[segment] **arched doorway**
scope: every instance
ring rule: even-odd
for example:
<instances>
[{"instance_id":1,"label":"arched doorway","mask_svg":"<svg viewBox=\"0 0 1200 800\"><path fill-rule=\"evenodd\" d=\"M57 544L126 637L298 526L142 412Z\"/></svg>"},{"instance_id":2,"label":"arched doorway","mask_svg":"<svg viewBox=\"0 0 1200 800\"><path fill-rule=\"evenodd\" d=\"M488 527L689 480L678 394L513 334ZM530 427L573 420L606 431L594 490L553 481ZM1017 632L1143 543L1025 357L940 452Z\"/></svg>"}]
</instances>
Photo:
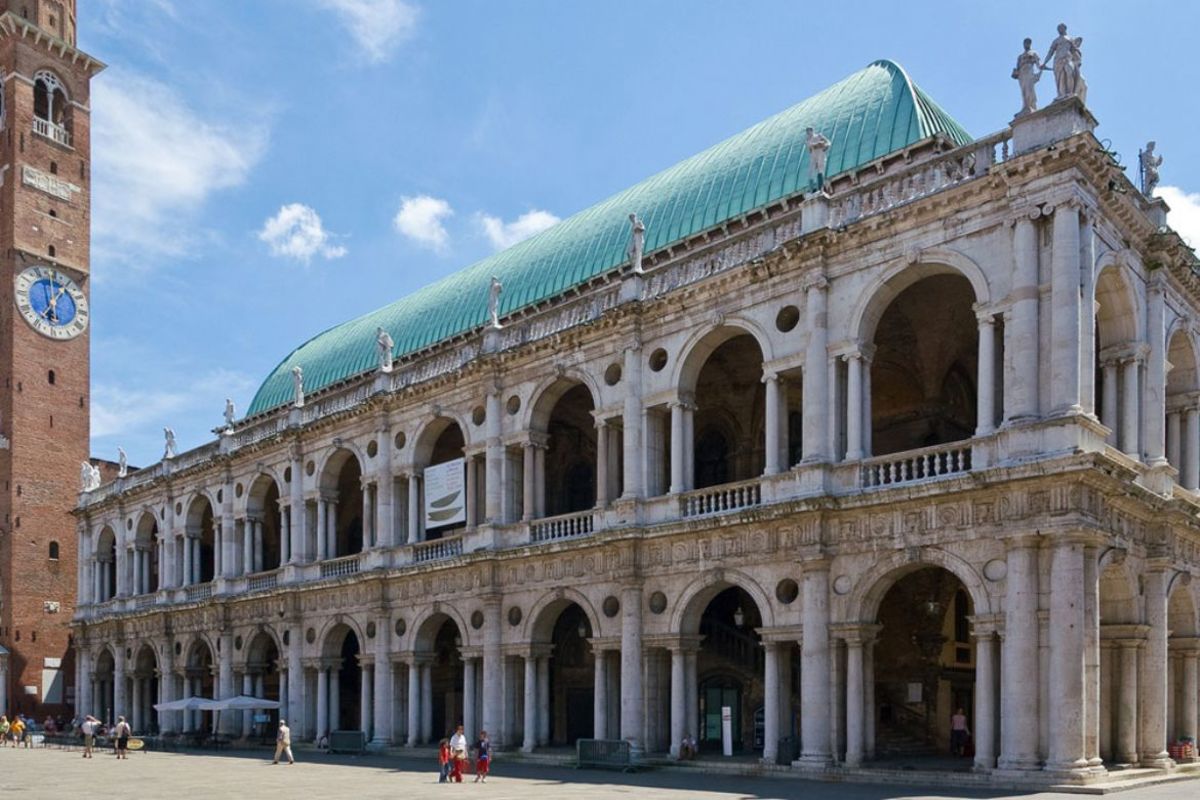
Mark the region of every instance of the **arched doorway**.
<instances>
[{"instance_id":1,"label":"arched doorway","mask_svg":"<svg viewBox=\"0 0 1200 800\"><path fill-rule=\"evenodd\" d=\"M538 699L539 713L545 712L546 717L537 719L535 741L538 746L574 746L579 738L592 738L596 735L595 724L596 653L592 649L593 623L579 603L559 597L538 611L531 632L533 647L532 657L539 658L538 690L546 700Z\"/></svg>"},{"instance_id":2,"label":"arched doorway","mask_svg":"<svg viewBox=\"0 0 1200 800\"><path fill-rule=\"evenodd\" d=\"M92 679L94 683L93 688L93 707L90 711L103 721L108 722L114 722L115 659L111 650L104 648L96 658Z\"/></svg>"},{"instance_id":3,"label":"arched doorway","mask_svg":"<svg viewBox=\"0 0 1200 800\"><path fill-rule=\"evenodd\" d=\"M597 503L597 430L593 413L595 406L591 393L584 384L561 377L540 396L534 410L531 422L533 431L547 434L547 445L541 474L544 482L539 499L535 488L535 517L560 515L592 509Z\"/></svg>"},{"instance_id":4,"label":"arched doorway","mask_svg":"<svg viewBox=\"0 0 1200 800\"><path fill-rule=\"evenodd\" d=\"M870 398L870 422L861 445L864 456L883 455L964 440L973 436L977 426L978 352L978 328L974 306L976 298L970 281L958 273L931 275L917 280L893 296L878 320L871 341L875 349L863 393ZM842 365L841 372L855 367Z\"/></svg>"},{"instance_id":5,"label":"arched doorway","mask_svg":"<svg viewBox=\"0 0 1200 800\"><path fill-rule=\"evenodd\" d=\"M722 752L722 715L725 707L731 714L733 750L734 754L760 752L764 745L763 707L765 698L764 675L764 653L759 629L763 623L759 609L750 594L738 586L729 586L717 592L706 605L699 619L699 634L703 637L696 660L697 716L696 738L701 752Z\"/></svg>"},{"instance_id":6,"label":"arched doorway","mask_svg":"<svg viewBox=\"0 0 1200 800\"><path fill-rule=\"evenodd\" d=\"M1100 558L1099 593L1099 613L1101 656L1100 667L1100 688L1099 755L1109 765L1133 764L1138 761L1138 730L1140 723L1136 703L1121 703L1122 693L1135 698L1138 693L1140 659L1144 641L1139 629L1142 614L1137 581L1120 551L1110 551Z\"/></svg>"},{"instance_id":7,"label":"arched doorway","mask_svg":"<svg viewBox=\"0 0 1200 800\"><path fill-rule=\"evenodd\" d=\"M1167 742L1173 742L1188 739L1194 742L1198 734L1198 705L1200 689L1200 676L1194 651L1189 649L1195 644L1197 633L1197 614L1196 603L1190 585L1176 578L1169 589L1168 602L1168 629L1170 633L1168 641L1168 715Z\"/></svg>"},{"instance_id":8,"label":"arched doorway","mask_svg":"<svg viewBox=\"0 0 1200 800\"><path fill-rule=\"evenodd\" d=\"M325 466L320 483L324 497L319 503L325 515L325 525L318 524L318 558L334 558L351 555L362 551L364 539L362 468L356 455L348 449L339 449L330 457ZM326 541L320 541L323 531Z\"/></svg>"},{"instance_id":9,"label":"arched doorway","mask_svg":"<svg viewBox=\"0 0 1200 800\"><path fill-rule=\"evenodd\" d=\"M971 596L960 579L943 567L925 566L900 576L881 598L877 619L879 627L873 650L873 696L867 696L869 719L874 719L875 741L866 741L864 750L869 758L875 752L880 758L909 759L920 756L949 755L965 756L965 752L951 753L951 718L961 708L969 728L973 726L975 698L975 649L971 639L971 618L974 612ZM969 768L971 760L963 758L963 769Z\"/></svg>"},{"instance_id":10,"label":"arched doorway","mask_svg":"<svg viewBox=\"0 0 1200 800\"><path fill-rule=\"evenodd\" d=\"M419 680L418 696L413 707L417 711L416 742L434 742L451 734L458 724L465 724L464 682L465 669L461 651L463 644L462 633L454 619L444 613L437 613L426 619L420 626L414 639L414 648L418 658Z\"/></svg>"},{"instance_id":11,"label":"arched doorway","mask_svg":"<svg viewBox=\"0 0 1200 800\"><path fill-rule=\"evenodd\" d=\"M248 643L243 676L242 694L276 701L280 701L280 653L275 639L265 631L258 631ZM242 726L243 736L266 737L278 725L279 709L262 709L251 712L244 712Z\"/></svg>"},{"instance_id":12,"label":"arched doorway","mask_svg":"<svg viewBox=\"0 0 1200 800\"><path fill-rule=\"evenodd\" d=\"M185 682L183 698L192 697L216 698L216 675L214 654L208 643L200 638L192 643L187 652L185 664ZM185 711L183 730L197 732L210 731L214 723L213 712L207 711Z\"/></svg>"},{"instance_id":13,"label":"arched doorway","mask_svg":"<svg viewBox=\"0 0 1200 800\"><path fill-rule=\"evenodd\" d=\"M137 650L131 675L129 721L135 733L157 733L157 717L153 709L154 704L158 702L157 658L153 648L149 644L144 644Z\"/></svg>"},{"instance_id":14,"label":"arched doorway","mask_svg":"<svg viewBox=\"0 0 1200 800\"><path fill-rule=\"evenodd\" d=\"M280 505L280 491L273 477L263 474L258 476L251 486L247 502L247 523L243 534L251 537L250 562L244 565L244 573L275 570L282 564L282 511ZM245 551L243 546L243 561Z\"/></svg>"},{"instance_id":15,"label":"arched doorway","mask_svg":"<svg viewBox=\"0 0 1200 800\"><path fill-rule=\"evenodd\" d=\"M326 666L322 666L322 674L318 679L328 681L327 708L317 708L318 727L317 736L335 730L359 730L362 722L362 668L359 659L362 650L358 635L348 624L340 623L326 635L324 650ZM318 699L323 694L318 687Z\"/></svg>"}]
</instances>

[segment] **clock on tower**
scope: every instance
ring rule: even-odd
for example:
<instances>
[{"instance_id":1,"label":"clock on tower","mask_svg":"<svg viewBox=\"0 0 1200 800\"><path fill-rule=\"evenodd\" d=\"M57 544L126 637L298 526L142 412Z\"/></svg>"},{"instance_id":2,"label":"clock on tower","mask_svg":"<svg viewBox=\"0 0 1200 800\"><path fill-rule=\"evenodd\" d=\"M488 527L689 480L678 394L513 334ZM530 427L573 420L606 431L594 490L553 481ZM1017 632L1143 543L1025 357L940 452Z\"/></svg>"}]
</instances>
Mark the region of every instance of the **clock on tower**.
<instances>
[{"instance_id":1,"label":"clock on tower","mask_svg":"<svg viewBox=\"0 0 1200 800\"><path fill-rule=\"evenodd\" d=\"M68 715L77 682L67 625L75 609L77 538L72 510L78 499L80 463L89 459L89 384L90 80L105 66L76 48L76 0L0 0L0 169L7 171L0 187L0 387L0 714Z\"/></svg>"}]
</instances>

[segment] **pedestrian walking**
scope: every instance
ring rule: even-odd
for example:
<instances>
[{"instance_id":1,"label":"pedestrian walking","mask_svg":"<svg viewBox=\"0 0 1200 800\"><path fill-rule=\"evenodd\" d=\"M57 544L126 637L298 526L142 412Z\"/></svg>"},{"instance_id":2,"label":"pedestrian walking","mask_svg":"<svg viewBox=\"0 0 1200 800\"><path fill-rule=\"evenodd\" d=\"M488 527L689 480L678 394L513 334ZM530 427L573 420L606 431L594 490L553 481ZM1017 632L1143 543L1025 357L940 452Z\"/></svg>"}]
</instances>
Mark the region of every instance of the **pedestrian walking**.
<instances>
[{"instance_id":1,"label":"pedestrian walking","mask_svg":"<svg viewBox=\"0 0 1200 800\"><path fill-rule=\"evenodd\" d=\"M475 782L485 782L490 769L491 749L491 744L486 730L480 732L480 737L475 746L477 754L476 767L476 775Z\"/></svg>"},{"instance_id":2,"label":"pedestrian walking","mask_svg":"<svg viewBox=\"0 0 1200 800\"><path fill-rule=\"evenodd\" d=\"M113 735L115 739L115 751L117 759L123 759L127 760L128 754L127 747L132 731L124 716L118 716L118 720L113 730Z\"/></svg>"},{"instance_id":3,"label":"pedestrian walking","mask_svg":"<svg viewBox=\"0 0 1200 800\"><path fill-rule=\"evenodd\" d=\"M963 708L957 708L951 719L951 747L952 755L956 757L962 757L965 753L966 747L970 734L965 713Z\"/></svg>"},{"instance_id":4,"label":"pedestrian walking","mask_svg":"<svg viewBox=\"0 0 1200 800\"><path fill-rule=\"evenodd\" d=\"M278 764L281 755L286 756L288 765L294 764L294 760L291 748L290 729L286 724L286 720L281 718L279 724L277 735L275 755L272 764Z\"/></svg>"},{"instance_id":5,"label":"pedestrian walking","mask_svg":"<svg viewBox=\"0 0 1200 800\"><path fill-rule=\"evenodd\" d=\"M448 739L443 738L439 745L439 752L438 756L439 762L439 783L447 783L450 775L452 756Z\"/></svg>"},{"instance_id":6,"label":"pedestrian walking","mask_svg":"<svg viewBox=\"0 0 1200 800\"><path fill-rule=\"evenodd\" d=\"M24 738L25 730L25 723L19 713L14 719L10 727L10 734L14 747L20 747Z\"/></svg>"},{"instance_id":7,"label":"pedestrian walking","mask_svg":"<svg viewBox=\"0 0 1200 800\"><path fill-rule=\"evenodd\" d=\"M460 723L450 740L451 762L450 779L455 782L461 783L467 756L467 742L464 732L464 726Z\"/></svg>"},{"instance_id":8,"label":"pedestrian walking","mask_svg":"<svg viewBox=\"0 0 1200 800\"><path fill-rule=\"evenodd\" d=\"M6 715L0 715L0 746L7 746L11 725Z\"/></svg>"},{"instance_id":9,"label":"pedestrian walking","mask_svg":"<svg viewBox=\"0 0 1200 800\"><path fill-rule=\"evenodd\" d=\"M99 722L94 716L86 715L81 725L81 730L83 737L84 749L83 758L92 758L96 732Z\"/></svg>"}]
</instances>

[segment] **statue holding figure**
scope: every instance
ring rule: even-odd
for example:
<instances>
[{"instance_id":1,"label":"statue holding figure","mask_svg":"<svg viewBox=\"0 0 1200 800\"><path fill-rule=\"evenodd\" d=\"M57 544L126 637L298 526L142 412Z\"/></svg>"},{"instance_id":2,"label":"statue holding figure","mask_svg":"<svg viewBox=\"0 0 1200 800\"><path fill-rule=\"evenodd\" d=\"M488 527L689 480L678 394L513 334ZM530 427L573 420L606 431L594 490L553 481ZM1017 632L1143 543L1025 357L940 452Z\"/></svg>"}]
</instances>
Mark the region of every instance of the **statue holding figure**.
<instances>
[{"instance_id":1,"label":"statue holding figure","mask_svg":"<svg viewBox=\"0 0 1200 800\"><path fill-rule=\"evenodd\" d=\"M1052 58L1057 92L1056 100L1061 100L1078 94L1079 63L1082 57L1080 49L1082 39L1075 40L1067 35L1067 25L1061 22L1057 27L1058 35L1053 41L1043 62L1040 66L1041 71L1047 69Z\"/></svg>"},{"instance_id":2,"label":"statue holding figure","mask_svg":"<svg viewBox=\"0 0 1200 800\"><path fill-rule=\"evenodd\" d=\"M118 446L118 477L123 478L127 476L128 472L127 454L122 447Z\"/></svg>"},{"instance_id":3,"label":"statue holding figure","mask_svg":"<svg viewBox=\"0 0 1200 800\"><path fill-rule=\"evenodd\" d=\"M224 417L226 430L233 430L236 413L236 408L234 403L231 398L227 398L225 402Z\"/></svg>"},{"instance_id":4,"label":"statue holding figure","mask_svg":"<svg viewBox=\"0 0 1200 800\"><path fill-rule=\"evenodd\" d=\"M806 143L809 153L810 161L809 165L811 177L816 181L818 189L823 190L828 152L831 146L830 140L822 134L815 131L813 127L807 127L806 132Z\"/></svg>"},{"instance_id":5,"label":"statue holding figure","mask_svg":"<svg viewBox=\"0 0 1200 800\"><path fill-rule=\"evenodd\" d=\"M495 329L499 329L502 327L499 321L499 301L503 286L498 277L493 276L490 283L488 303L488 312L490 320L490 326Z\"/></svg>"},{"instance_id":6,"label":"statue holding figure","mask_svg":"<svg viewBox=\"0 0 1200 800\"><path fill-rule=\"evenodd\" d=\"M629 213L631 228L630 240L626 255L629 257L633 272L639 274L644 271L642 266L646 226L636 213Z\"/></svg>"},{"instance_id":7,"label":"statue holding figure","mask_svg":"<svg viewBox=\"0 0 1200 800\"><path fill-rule=\"evenodd\" d=\"M175 433L171 427L164 427L165 446L163 459L166 460L175 458L177 454L177 446Z\"/></svg>"},{"instance_id":8,"label":"statue holding figure","mask_svg":"<svg viewBox=\"0 0 1200 800\"><path fill-rule=\"evenodd\" d=\"M1163 157L1155 153L1156 141L1149 141L1144 149L1139 154L1139 163L1141 172L1142 194L1148 198L1152 197L1160 179L1159 168L1163 162Z\"/></svg>"},{"instance_id":9,"label":"statue holding figure","mask_svg":"<svg viewBox=\"0 0 1200 800\"><path fill-rule=\"evenodd\" d=\"M1023 43L1023 51L1018 57L1011 77L1019 82L1022 99L1022 107L1016 116L1022 116L1037 110L1037 102L1036 85L1041 76L1040 57L1032 48L1032 38L1024 38Z\"/></svg>"},{"instance_id":10,"label":"statue holding figure","mask_svg":"<svg viewBox=\"0 0 1200 800\"><path fill-rule=\"evenodd\" d=\"M384 328L378 326L376 342L377 350L378 368L383 372L391 372L393 367L393 362L394 340Z\"/></svg>"},{"instance_id":11,"label":"statue holding figure","mask_svg":"<svg viewBox=\"0 0 1200 800\"><path fill-rule=\"evenodd\" d=\"M297 365L292 368L293 386L293 406L300 407L304 405L305 397L303 383L303 371L301 365Z\"/></svg>"},{"instance_id":12,"label":"statue holding figure","mask_svg":"<svg viewBox=\"0 0 1200 800\"><path fill-rule=\"evenodd\" d=\"M92 491L99 485L94 485L93 478L93 467L87 461L81 462L80 483L80 490L84 493Z\"/></svg>"}]
</instances>

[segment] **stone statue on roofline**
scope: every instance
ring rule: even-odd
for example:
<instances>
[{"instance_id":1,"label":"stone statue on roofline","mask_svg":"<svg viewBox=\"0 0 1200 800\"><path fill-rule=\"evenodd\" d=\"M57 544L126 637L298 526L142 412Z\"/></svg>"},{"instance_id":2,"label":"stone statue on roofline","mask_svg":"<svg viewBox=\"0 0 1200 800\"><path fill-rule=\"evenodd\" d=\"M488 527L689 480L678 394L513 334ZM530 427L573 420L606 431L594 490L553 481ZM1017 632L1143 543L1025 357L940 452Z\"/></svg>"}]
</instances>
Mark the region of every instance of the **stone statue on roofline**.
<instances>
[{"instance_id":1,"label":"stone statue on roofline","mask_svg":"<svg viewBox=\"0 0 1200 800\"><path fill-rule=\"evenodd\" d=\"M498 277L493 276L490 283L488 303L488 312L490 320L490 327L494 329L499 329L502 327L499 321L499 301L503 286Z\"/></svg>"},{"instance_id":2,"label":"stone statue on roofline","mask_svg":"<svg viewBox=\"0 0 1200 800\"><path fill-rule=\"evenodd\" d=\"M394 341L388 332L383 327L378 327L376 341L378 365L379 370L383 372L391 372L393 368L393 361Z\"/></svg>"},{"instance_id":3,"label":"stone statue on roofline","mask_svg":"<svg viewBox=\"0 0 1200 800\"><path fill-rule=\"evenodd\" d=\"M93 468L87 461L81 462L80 483L80 489L82 493L91 492L97 487L93 485Z\"/></svg>"},{"instance_id":4,"label":"stone statue on roofline","mask_svg":"<svg viewBox=\"0 0 1200 800\"><path fill-rule=\"evenodd\" d=\"M224 412L225 430L233 430L236 413L236 408L234 403L231 398L226 398Z\"/></svg>"},{"instance_id":5,"label":"stone statue on roofline","mask_svg":"<svg viewBox=\"0 0 1200 800\"><path fill-rule=\"evenodd\" d=\"M1160 180L1159 168L1163 162L1163 157L1155 153L1156 141L1149 141L1144 149L1139 154L1139 165L1141 173L1142 192L1147 198L1151 197Z\"/></svg>"},{"instance_id":6,"label":"stone statue on roofline","mask_svg":"<svg viewBox=\"0 0 1200 800\"><path fill-rule=\"evenodd\" d=\"M807 127L806 132L806 143L809 153L809 163L810 175L816 183L818 190L823 190L826 171L827 156L832 142L824 135L815 131L813 127Z\"/></svg>"},{"instance_id":7,"label":"stone statue on roofline","mask_svg":"<svg viewBox=\"0 0 1200 800\"><path fill-rule=\"evenodd\" d=\"M175 458L177 454L177 446L175 433L171 427L165 427L164 432L165 444L163 460L167 460Z\"/></svg>"},{"instance_id":8,"label":"stone statue on roofline","mask_svg":"<svg viewBox=\"0 0 1200 800\"><path fill-rule=\"evenodd\" d=\"M122 447L118 446L118 477L123 478L127 476L128 472L128 464L126 451Z\"/></svg>"},{"instance_id":9,"label":"stone statue on roofline","mask_svg":"<svg viewBox=\"0 0 1200 800\"><path fill-rule=\"evenodd\" d=\"M102 478L100 470L98 466L92 465L90 468L91 475L90 484L92 490L98 489L102 483Z\"/></svg>"},{"instance_id":10,"label":"stone statue on roofline","mask_svg":"<svg viewBox=\"0 0 1200 800\"><path fill-rule=\"evenodd\" d=\"M292 368L293 386L293 406L298 407L304 406L305 398L303 383L303 371L301 365L297 365Z\"/></svg>"},{"instance_id":11,"label":"stone statue on roofline","mask_svg":"<svg viewBox=\"0 0 1200 800\"><path fill-rule=\"evenodd\" d=\"M1040 57L1032 48L1032 38L1024 38L1023 43L1023 52L1018 56L1015 67L1012 72L1011 77L1019 82L1022 99L1022 107L1016 116L1022 116L1037 110L1037 100L1036 85L1041 76Z\"/></svg>"},{"instance_id":12,"label":"stone statue on roofline","mask_svg":"<svg viewBox=\"0 0 1200 800\"><path fill-rule=\"evenodd\" d=\"M1080 80L1080 68L1082 57L1081 47L1082 37L1072 38L1067 35L1067 25L1061 22L1057 27L1058 35L1052 43L1043 62L1040 66L1040 70L1047 69L1052 58L1057 92L1056 101L1075 96L1085 97L1087 83Z\"/></svg>"},{"instance_id":13,"label":"stone statue on roofline","mask_svg":"<svg viewBox=\"0 0 1200 800\"><path fill-rule=\"evenodd\" d=\"M626 253L629 258L634 273L639 274L643 273L643 258L646 226L636 213L630 213L629 218L631 226L630 242Z\"/></svg>"}]
</instances>

